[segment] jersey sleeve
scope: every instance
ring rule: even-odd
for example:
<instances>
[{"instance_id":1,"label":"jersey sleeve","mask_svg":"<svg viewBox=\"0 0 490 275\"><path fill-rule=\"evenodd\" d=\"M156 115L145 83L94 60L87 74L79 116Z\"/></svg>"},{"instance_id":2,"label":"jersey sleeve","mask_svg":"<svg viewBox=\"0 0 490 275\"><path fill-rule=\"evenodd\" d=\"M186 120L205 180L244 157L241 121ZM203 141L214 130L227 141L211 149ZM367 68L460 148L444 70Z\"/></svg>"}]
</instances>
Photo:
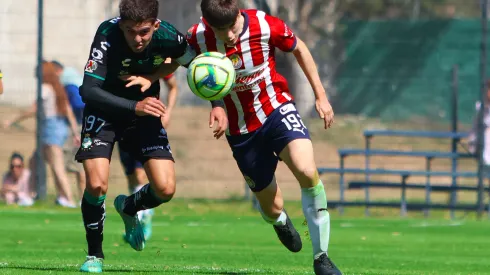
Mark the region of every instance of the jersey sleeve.
<instances>
[{"instance_id":1,"label":"jersey sleeve","mask_svg":"<svg viewBox=\"0 0 490 275\"><path fill-rule=\"evenodd\" d=\"M84 74L93 78L103 81L105 80L107 72L107 67L109 52L110 44L108 41L107 36L97 33L95 37L91 46L90 51L89 57L84 69Z\"/></svg>"},{"instance_id":2,"label":"jersey sleeve","mask_svg":"<svg viewBox=\"0 0 490 275\"><path fill-rule=\"evenodd\" d=\"M3 74L0 68L0 79L4 78L3 77Z\"/></svg>"},{"instance_id":3,"label":"jersey sleeve","mask_svg":"<svg viewBox=\"0 0 490 275\"><path fill-rule=\"evenodd\" d=\"M189 64L196 55L194 50L188 43L184 35L177 30L174 26L166 22L162 21L161 26L167 34L167 40L164 44L168 46L164 48L168 51L168 55L171 59L175 59L180 65L185 66Z\"/></svg>"},{"instance_id":4,"label":"jersey sleeve","mask_svg":"<svg viewBox=\"0 0 490 275\"><path fill-rule=\"evenodd\" d=\"M200 49L198 44L197 41L196 35L198 24L196 24L189 28L186 34L186 39L189 45L196 51L196 55L200 54Z\"/></svg>"},{"instance_id":5,"label":"jersey sleeve","mask_svg":"<svg viewBox=\"0 0 490 275\"><path fill-rule=\"evenodd\" d=\"M84 70L84 77L82 86L80 88L80 95L84 103L94 106L109 113L116 114L134 113L137 101L131 100L116 96L102 89L104 83L106 78L111 45L108 40L108 36L104 33L108 33L117 21L112 20L107 22L102 23L98 30L91 47L89 58Z\"/></svg>"},{"instance_id":6,"label":"jersey sleeve","mask_svg":"<svg viewBox=\"0 0 490 275\"><path fill-rule=\"evenodd\" d=\"M166 82L167 81L174 76L174 73L172 73L168 75L163 78Z\"/></svg>"},{"instance_id":7,"label":"jersey sleeve","mask_svg":"<svg viewBox=\"0 0 490 275\"><path fill-rule=\"evenodd\" d=\"M296 37L292 31L283 20L273 16L266 15L265 19L268 23L270 27L270 44L275 47L285 52L289 52L293 51L296 47L297 41Z\"/></svg>"}]
</instances>

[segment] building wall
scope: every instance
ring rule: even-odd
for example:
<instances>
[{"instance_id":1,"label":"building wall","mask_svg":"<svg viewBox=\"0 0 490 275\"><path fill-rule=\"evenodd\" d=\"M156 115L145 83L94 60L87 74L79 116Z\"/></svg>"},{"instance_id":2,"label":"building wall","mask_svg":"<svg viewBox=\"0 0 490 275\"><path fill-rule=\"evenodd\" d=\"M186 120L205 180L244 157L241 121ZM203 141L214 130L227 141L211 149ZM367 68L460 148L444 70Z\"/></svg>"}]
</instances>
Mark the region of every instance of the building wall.
<instances>
[{"instance_id":1,"label":"building wall","mask_svg":"<svg viewBox=\"0 0 490 275\"><path fill-rule=\"evenodd\" d=\"M0 96L0 104L11 104L19 106L23 106L31 104L35 98L36 92L36 79L34 75L34 70L37 62L38 12L37 0L1 0L0 11L0 68L3 72L4 95ZM118 1L110 0L44 0L44 48L43 55L45 59L56 59L67 65L72 66L82 71L89 53L89 48L95 32L101 21L115 15Z\"/></svg>"}]
</instances>

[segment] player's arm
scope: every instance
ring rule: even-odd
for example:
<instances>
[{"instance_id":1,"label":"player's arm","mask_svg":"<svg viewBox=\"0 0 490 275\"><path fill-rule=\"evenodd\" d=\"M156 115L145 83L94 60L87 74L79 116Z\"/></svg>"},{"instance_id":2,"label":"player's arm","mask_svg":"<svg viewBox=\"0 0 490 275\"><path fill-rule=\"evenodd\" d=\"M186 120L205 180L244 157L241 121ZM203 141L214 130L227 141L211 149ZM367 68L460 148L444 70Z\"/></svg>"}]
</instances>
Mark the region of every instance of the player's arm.
<instances>
[{"instance_id":1,"label":"player's arm","mask_svg":"<svg viewBox=\"0 0 490 275\"><path fill-rule=\"evenodd\" d=\"M171 111L175 105L176 103L178 91L177 82L175 75L171 75L164 78L164 81L166 86L168 90L167 103L167 111Z\"/></svg>"},{"instance_id":2,"label":"player's arm","mask_svg":"<svg viewBox=\"0 0 490 275\"><path fill-rule=\"evenodd\" d=\"M323 86L315 63L310 51L304 42L297 37L297 43L293 53L297 61L308 80L315 94L316 102L315 106L320 118L324 119L325 125L324 124L325 129L329 128L332 125L334 113L332 108L329 102L327 97L326 92Z\"/></svg>"},{"instance_id":3,"label":"player's arm","mask_svg":"<svg viewBox=\"0 0 490 275\"><path fill-rule=\"evenodd\" d=\"M306 45L301 39L297 38L284 21L276 17L266 15L265 19L268 23L271 29L270 44L286 52L292 52L301 68L308 80L315 94L316 100L316 109L322 119L324 119L326 129L330 127L333 121L333 110L327 98L326 92L321 82L317 67L309 50Z\"/></svg>"},{"instance_id":4,"label":"player's arm","mask_svg":"<svg viewBox=\"0 0 490 275\"><path fill-rule=\"evenodd\" d=\"M107 73L107 69L111 46L104 35L96 35L92 44L89 59L85 67L84 77L82 86L80 88L80 94L84 102L97 108L102 109L115 115L135 112L137 102L135 101L116 96L102 89Z\"/></svg>"},{"instance_id":5,"label":"player's arm","mask_svg":"<svg viewBox=\"0 0 490 275\"><path fill-rule=\"evenodd\" d=\"M164 78L174 73L181 65L180 63L173 59L169 61L171 62L165 62L161 64L155 73L149 76L150 81L153 83L157 81L162 78Z\"/></svg>"},{"instance_id":6,"label":"player's arm","mask_svg":"<svg viewBox=\"0 0 490 275\"><path fill-rule=\"evenodd\" d=\"M3 84L2 80L3 78L3 74L1 70L0 71L0 94L4 93L3 92Z\"/></svg>"},{"instance_id":7,"label":"player's arm","mask_svg":"<svg viewBox=\"0 0 490 275\"><path fill-rule=\"evenodd\" d=\"M301 39L297 38L297 43L295 48L292 52L301 68L308 80L315 94L316 99L327 99L326 92L322 84L317 68L316 64L308 48L304 42Z\"/></svg>"}]
</instances>

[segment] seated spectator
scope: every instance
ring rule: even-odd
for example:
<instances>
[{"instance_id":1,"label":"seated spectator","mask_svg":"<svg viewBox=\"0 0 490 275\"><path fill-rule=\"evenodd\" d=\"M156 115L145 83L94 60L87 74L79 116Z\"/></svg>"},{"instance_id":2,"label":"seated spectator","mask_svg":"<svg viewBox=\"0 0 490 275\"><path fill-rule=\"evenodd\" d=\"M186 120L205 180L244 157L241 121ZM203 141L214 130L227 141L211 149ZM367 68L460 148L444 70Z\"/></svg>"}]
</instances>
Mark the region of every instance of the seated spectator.
<instances>
[{"instance_id":1,"label":"seated spectator","mask_svg":"<svg viewBox=\"0 0 490 275\"><path fill-rule=\"evenodd\" d=\"M54 181L57 193L57 198L55 203L64 207L77 208L76 204L73 198L71 187L64 163L63 147L69 135L70 129L75 143L80 144L80 134L74 113L68 101L65 90L61 83L52 63L44 61L42 64L42 98L43 116L39 122L42 125L40 134L42 146L41 150L44 161L49 165L54 176ZM37 111L37 102L34 102L30 110L18 114L14 117L4 121L3 126L7 128L14 124L30 117L34 117ZM34 176L36 172L35 158L32 157L30 162L32 173Z\"/></svg>"},{"instance_id":2,"label":"seated spectator","mask_svg":"<svg viewBox=\"0 0 490 275\"><path fill-rule=\"evenodd\" d=\"M24 165L24 160L23 156L18 153L13 153L10 159L10 164L9 171L4 175L2 183L1 195L7 204L12 204L16 203L23 206L29 206L33 204L33 200L30 195L29 184L30 172Z\"/></svg>"},{"instance_id":3,"label":"seated spectator","mask_svg":"<svg viewBox=\"0 0 490 275\"><path fill-rule=\"evenodd\" d=\"M483 160L486 165L490 165L490 78L487 82L487 90L486 107L484 111L483 109L484 114L483 125L484 131L483 146L484 144L483 151ZM469 152L476 154L478 149L478 134L479 130L478 119L479 114L482 110L482 105L479 100L475 105L475 115L473 121L473 126L469 136Z\"/></svg>"}]
</instances>

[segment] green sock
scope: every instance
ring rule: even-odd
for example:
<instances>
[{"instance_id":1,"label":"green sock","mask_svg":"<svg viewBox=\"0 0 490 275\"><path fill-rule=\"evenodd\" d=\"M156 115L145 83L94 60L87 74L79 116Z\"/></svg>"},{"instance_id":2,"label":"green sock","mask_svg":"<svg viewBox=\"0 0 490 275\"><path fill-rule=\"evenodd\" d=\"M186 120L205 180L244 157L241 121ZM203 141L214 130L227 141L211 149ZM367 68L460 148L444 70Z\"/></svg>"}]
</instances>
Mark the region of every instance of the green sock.
<instances>
[{"instance_id":1,"label":"green sock","mask_svg":"<svg viewBox=\"0 0 490 275\"><path fill-rule=\"evenodd\" d=\"M313 248L313 255L316 259L318 257L323 253L327 253L329 241L330 227L330 218L327 209L327 201L323 183L320 179L318 183L315 187L309 188L302 188L302 208L308 224L309 233Z\"/></svg>"},{"instance_id":2,"label":"green sock","mask_svg":"<svg viewBox=\"0 0 490 275\"><path fill-rule=\"evenodd\" d=\"M98 206L103 204L106 198L106 195L103 195L99 197L95 197L93 196L85 190L83 196L88 203L95 206Z\"/></svg>"}]
</instances>

